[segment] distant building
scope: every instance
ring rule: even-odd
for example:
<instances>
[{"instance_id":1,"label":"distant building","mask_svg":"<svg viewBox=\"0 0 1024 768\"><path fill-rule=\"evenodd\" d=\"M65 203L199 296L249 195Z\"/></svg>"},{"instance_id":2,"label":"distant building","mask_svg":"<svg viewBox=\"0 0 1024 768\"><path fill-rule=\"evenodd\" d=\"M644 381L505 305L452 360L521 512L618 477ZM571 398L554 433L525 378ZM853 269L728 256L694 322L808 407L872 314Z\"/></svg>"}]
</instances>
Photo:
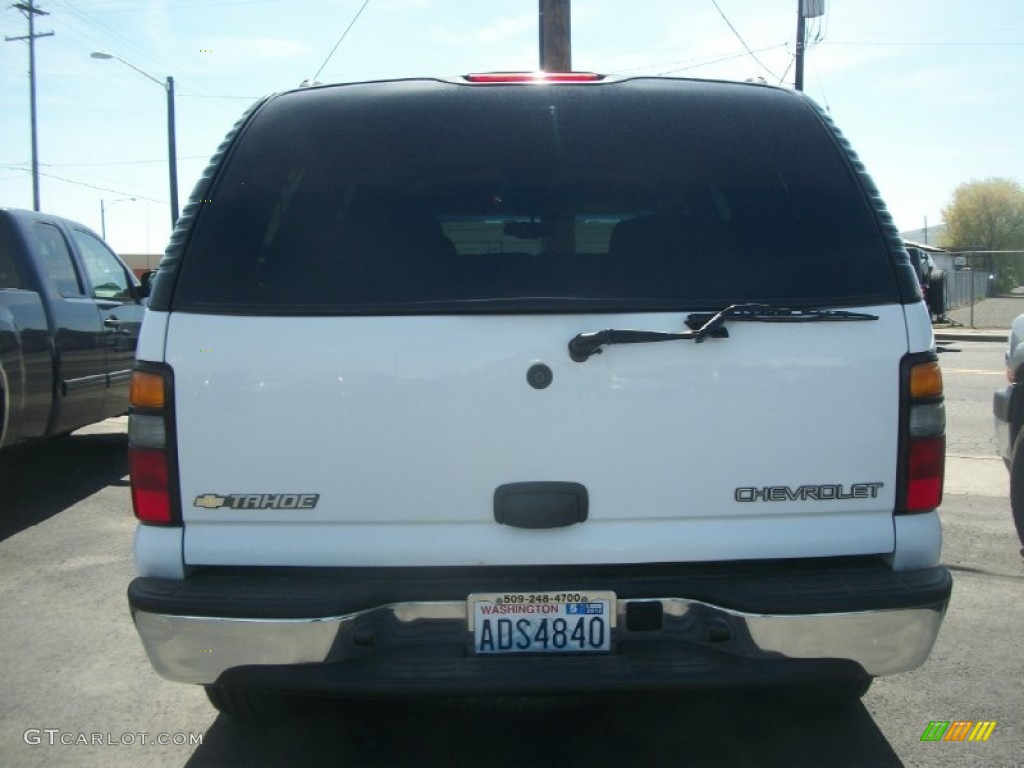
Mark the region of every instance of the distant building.
<instances>
[{"instance_id":1,"label":"distant building","mask_svg":"<svg viewBox=\"0 0 1024 768\"><path fill-rule=\"evenodd\" d=\"M141 277L143 273L156 269L163 255L162 253L152 254L131 254L119 253L121 257L137 276Z\"/></svg>"}]
</instances>

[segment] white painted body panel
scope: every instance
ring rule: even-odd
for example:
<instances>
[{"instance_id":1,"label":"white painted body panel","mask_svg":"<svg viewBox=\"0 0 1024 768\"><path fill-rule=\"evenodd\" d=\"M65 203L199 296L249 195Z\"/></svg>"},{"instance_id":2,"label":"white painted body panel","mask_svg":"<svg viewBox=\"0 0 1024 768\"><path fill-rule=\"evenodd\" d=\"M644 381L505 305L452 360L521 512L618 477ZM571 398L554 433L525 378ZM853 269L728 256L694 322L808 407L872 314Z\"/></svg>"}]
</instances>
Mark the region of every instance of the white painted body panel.
<instances>
[{"instance_id":1,"label":"white painted body panel","mask_svg":"<svg viewBox=\"0 0 1024 768\"><path fill-rule=\"evenodd\" d=\"M866 307L879 321L792 324L728 322L730 338L614 346L580 364L569 360L566 343L577 333L611 327L680 330L681 314L368 317L295 318L170 315L165 359L174 369L186 563L293 565L419 565L649 562L828 556L892 552L900 360L908 339L903 306ZM493 491L504 483L563 480L586 485L591 505L587 522L560 529L523 530L497 524L493 516ZM882 484L875 499L736 502L736 487ZM213 509L193 506L199 495L319 493L315 510ZM540 391L528 385L525 371L537 361L550 365L555 379Z\"/></svg>"},{"instance_id":2,"label":"white painted body panel","mask_svg":"<svg viewBox=\"0 0 1024 768\"><path fill-rule=\"evenodd\" d=\"M140 331L136 355L138 360L157 361L163 360L166 331L170 315L165 312L155 312L147 308L144 314L144 319Z\"/></svg>"},{"instance_id":3,"label":"white painted body panel","mask_svg":"<svg viewBox=\"0 0 1024 768\"><path fill-rule=\"evenodd\" d=\"M182 580L185 575L183 559L183 528L176 526L157 526L139 524L136 529L133 544L134 559L137 577L155 577Z\"/></svg>"},{"instance_id":4,"label":"white painted body panel","mask_svg":"<svg viewBox=\"0 0 1024 768\"><path fill-rule=\"evenodd\" d=\"M931 350L935 347L934 333L929 312L923 301L903 307L906 316L908 343L908 352L921 352Z\"/></svg>"},{"instance_id":5,"label":"white painted body panel","mask_svg":"<svg viewBox=\"0 0 1024 768\"><path fill-rule=\"evenodd\" d=\"M937 509L930 512L893 516L897 544L889 561L892 569L898 571L907 571L938 566L941 561L942 534L940 518Z\"/></svg>"}]
</instances>

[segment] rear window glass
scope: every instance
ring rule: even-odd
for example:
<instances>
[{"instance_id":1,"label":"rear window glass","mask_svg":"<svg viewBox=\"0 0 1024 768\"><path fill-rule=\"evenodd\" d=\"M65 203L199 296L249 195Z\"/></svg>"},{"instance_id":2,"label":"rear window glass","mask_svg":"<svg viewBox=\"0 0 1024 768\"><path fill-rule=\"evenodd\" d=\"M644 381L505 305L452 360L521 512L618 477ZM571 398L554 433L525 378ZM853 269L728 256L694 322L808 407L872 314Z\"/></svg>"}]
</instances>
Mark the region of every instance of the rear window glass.
<instances>
[{"instance_id":1,"label":"rear window glass","mask_svg":"<svg viewBox=\"0 0 1024 768\"><path fill-rule=\"evenodd\" d=\"M895 277L874 213L833 136L807 105L783 93L749 86L639 80L600 86L466 86L432 82L350 85L285 94L263 106L241 133L197 219L175 290L174 307L204 311L310 313L473 311L495 308L569 310L718 307L740 301L767 301L797 305L879 303L898 300Z\"/></svg>"}]
</instances>

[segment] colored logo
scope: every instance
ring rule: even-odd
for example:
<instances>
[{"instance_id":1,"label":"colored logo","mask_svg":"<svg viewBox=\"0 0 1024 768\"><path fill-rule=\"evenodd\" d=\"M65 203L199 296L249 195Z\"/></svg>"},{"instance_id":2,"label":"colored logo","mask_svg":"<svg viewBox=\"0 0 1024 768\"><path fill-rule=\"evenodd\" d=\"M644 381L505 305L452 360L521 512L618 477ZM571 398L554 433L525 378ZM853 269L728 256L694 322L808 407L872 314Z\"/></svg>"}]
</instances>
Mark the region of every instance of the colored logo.
<instances>
[{"instance_id":1,"label":"colored logo","mask_svg":"<svg viewBox=\"0 0 1024 768\"><path fill-rule=\"evenodd\" d=\"M194 502L194 506L203 508L214 509L222 507L226 501L225 497L220 496L213 494L206 494L196 498Z\"/></svg>"},{"instance_id":2,"label":"colored logo","mask_svg":"<svg viewBox=\"0 0 1024 768\"><path fill-rule=\"evenodd\" d=\"M930 721L919 741L987 741L991 735L997 723L996 721Z\"/></svg>"}]
</instances>

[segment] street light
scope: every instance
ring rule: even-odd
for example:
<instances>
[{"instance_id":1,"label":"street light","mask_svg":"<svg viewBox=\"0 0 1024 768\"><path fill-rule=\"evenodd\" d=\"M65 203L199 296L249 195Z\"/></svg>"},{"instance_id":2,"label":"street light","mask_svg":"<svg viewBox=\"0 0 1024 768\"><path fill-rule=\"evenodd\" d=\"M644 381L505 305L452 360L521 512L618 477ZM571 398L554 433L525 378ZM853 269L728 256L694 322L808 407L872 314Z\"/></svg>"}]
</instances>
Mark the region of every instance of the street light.
<instances>
[{"instance_id":1,"label":"street light","mask_svg":"<svg viewBox=\"0 0 1024 768\"><path fill-rule=\"evenodd\" d=\"M105 201L101 198L100 202L101 204L101 234L103 239L106 240L105 217L105 210L111 207L118 202L127 201L134 201L138 198L132 197L126 197L113 200L109 204L105 204Z\"/></svg>"},{"instance_id":2,"label":"street light","mask_svg":"<svg viewBox=\"0 0 1024 768\"><path fill-rule=\"evenodd\" d=\"M172 231L178 218L178 195L175 127L174 96L174 84L173 77L167 75L165 83L116 55L99 51L95 51L90 54L91 58L104 60L113 59L119 61L166 90L167 98L168 152L169 162L171 221Z\"/></svg>"}]
</instances>

